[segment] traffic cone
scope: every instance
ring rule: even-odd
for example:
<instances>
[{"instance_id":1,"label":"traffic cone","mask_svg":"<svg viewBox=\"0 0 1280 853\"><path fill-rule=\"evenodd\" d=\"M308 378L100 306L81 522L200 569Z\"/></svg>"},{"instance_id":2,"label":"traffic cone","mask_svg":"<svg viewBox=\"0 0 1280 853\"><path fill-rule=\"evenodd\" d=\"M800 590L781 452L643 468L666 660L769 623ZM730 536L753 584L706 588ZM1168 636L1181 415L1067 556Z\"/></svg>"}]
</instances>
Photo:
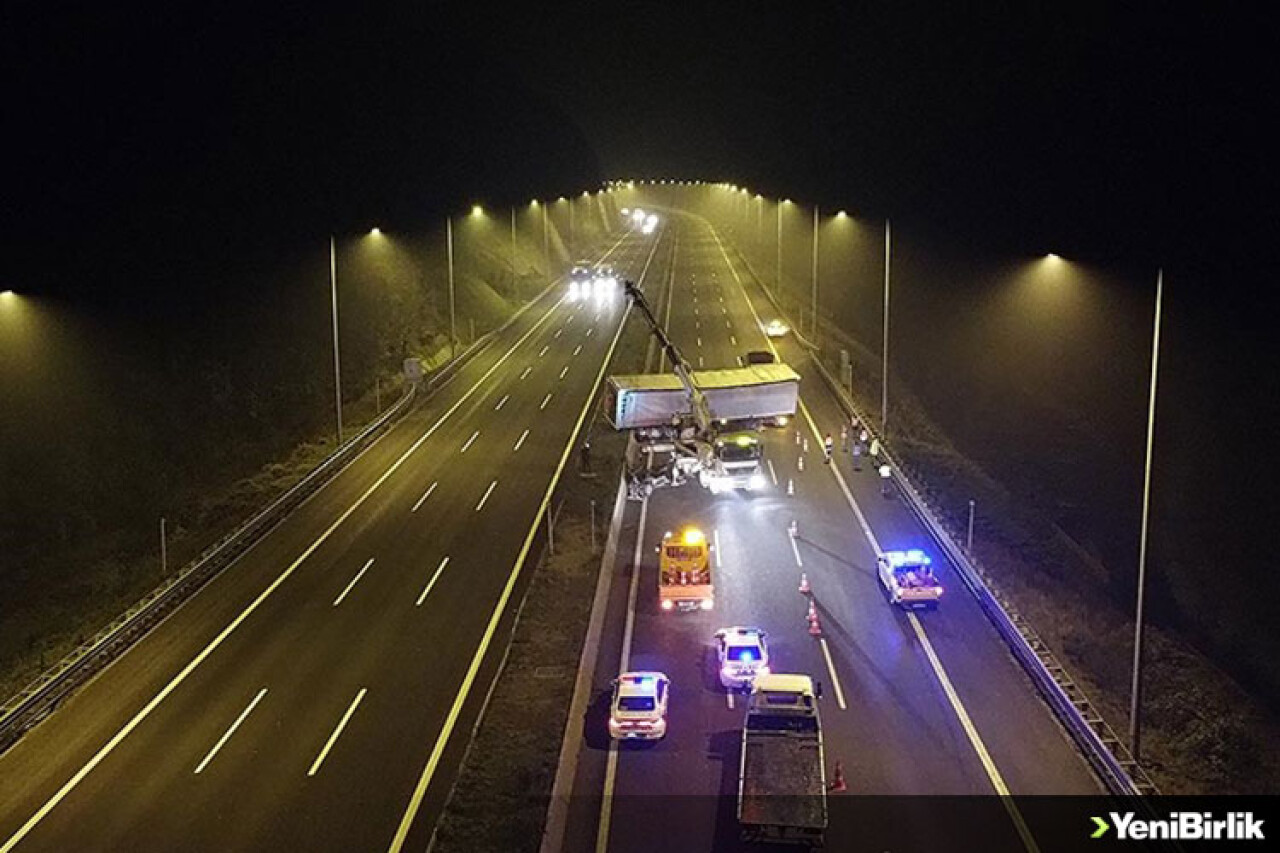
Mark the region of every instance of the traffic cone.
<instances>
[{"instance_id":1,"label":"traffic cone","mask_svg":"<svg viewBox=\"0 0 1280 853\"><path fill-rule=\"evenodd\" d=\"M836 760L832 779L828 786L828 791L833 792L844 792L848 790L843 770L842 763Z\"/></svg>"},{"instance_id":2,"label":"traffic cone","mask_svg":"<svg viewBox=\"0 0 1280 853\"><path fill-rule=\"evenodd\" d=\"M794 495L794 489L793 480L789 478L787 486L787 493L789 496Z\"/></svg>"},{"instance_id":3,"label":"traffic cone","mask_svg":"<svg viewBox=\"0 0 1280 853\"><path fill-rule=\"evenodd\" d=\"M807 579L807 574L802 572L799 588L799 592L802 594L808 595L811 591L810 585Z\"/></svg>"},{"instance_id":4,"label":"traffic cone","mask_svg":"<svg viewBox=\"0 0 1280 853\"><path fill-rule=\"evenodd\" d=\"M811 612L813 613L813 617L809 623L808 633L814 637L822 637L822 630L816 614L817 613L812 611L812 604L811 606Z\"/></svg>"},{"instance_id":5,"label":"traffic cone","mask_svg":"<svg viewBox=\"0 0 1280 853\"><path fill-rule=\"evenodd\" d=\"M798 471L804 471L804 457L802 454L798 459Z\"/></svg>"}]
</instances>

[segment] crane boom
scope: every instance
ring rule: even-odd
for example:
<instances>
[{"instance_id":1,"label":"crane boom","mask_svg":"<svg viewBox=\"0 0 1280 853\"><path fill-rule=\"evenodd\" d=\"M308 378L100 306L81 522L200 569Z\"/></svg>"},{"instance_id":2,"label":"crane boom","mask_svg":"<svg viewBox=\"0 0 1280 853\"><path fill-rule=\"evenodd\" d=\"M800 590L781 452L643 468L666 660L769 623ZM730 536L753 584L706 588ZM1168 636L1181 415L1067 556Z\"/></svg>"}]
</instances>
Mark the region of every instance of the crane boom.
<instances>
[{"instance_id":1,"label":"crane boom","mask_svg":"<svg viewBox=\"0 0 1280 853\"><path fill-rule=\"evenodd\" d=\"M671 361L673 370L681 382L690 401L692 411L702 438L709 439L714 433L713 418L705 395L693 379L692 368L675 345L670 339L652 311L644 295L633 281L627 280L623 282L625 293L640 310L662 348Z\"/></svg>"}]
</instances>

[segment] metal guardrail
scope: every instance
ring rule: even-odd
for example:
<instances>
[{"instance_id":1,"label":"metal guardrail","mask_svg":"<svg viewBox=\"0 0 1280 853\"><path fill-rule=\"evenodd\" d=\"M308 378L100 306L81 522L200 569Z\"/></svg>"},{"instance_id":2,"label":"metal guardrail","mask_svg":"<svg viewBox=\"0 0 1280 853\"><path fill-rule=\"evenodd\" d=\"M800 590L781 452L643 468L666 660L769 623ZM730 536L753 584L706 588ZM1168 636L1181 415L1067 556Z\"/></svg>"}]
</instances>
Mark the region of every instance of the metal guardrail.
<instances>
[{"instance_id":1,"label":"metal guardrail","mask_svg":"<svg viewBox=\"0 0 1280 853\"><path fill-rule=\"evenodd\" d=\"M1007 597L1002 594L977 559L958 544L958 534L949 530L938 507L932 505L921 488L896 460L882 438L883 453L906 504L955 567L964 583L1108 790L1114 795L1131 796L1158 794L1159 790L1124 744L1026 620L1021 617ZM819 345L792 331L794 336L812 355L813 362L846 413L853 415L873 434L869 422L848 394L817 356ZM786 315L773 293L768 289L736 245L733 249L779 314Z\"/></svg>"},{"instance_id":2,"label":"metal guardrail","mask_svg":"<svg viewBox=\"0 0 1280 853\"><path fill-rule=\"evenodd\" d=\"M259 541L270 530L357 457L395 418L407 411L417 392L411 384L399 400L358 434L349 439L307 475L267 507L216 542L95 635L84 642L0 707L0 752L5 750L48 715L73 691L120 656L174 610Z\"/></svg>"}]
</instances>

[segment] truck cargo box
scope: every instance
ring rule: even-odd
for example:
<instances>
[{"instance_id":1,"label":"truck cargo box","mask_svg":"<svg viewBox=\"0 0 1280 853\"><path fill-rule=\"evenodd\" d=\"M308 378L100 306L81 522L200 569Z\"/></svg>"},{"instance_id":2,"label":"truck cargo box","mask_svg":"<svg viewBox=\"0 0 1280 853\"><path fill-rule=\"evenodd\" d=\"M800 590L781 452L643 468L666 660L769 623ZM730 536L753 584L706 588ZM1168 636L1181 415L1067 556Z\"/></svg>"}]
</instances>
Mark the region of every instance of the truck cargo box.
<instances>
[{"instance_id":1,"label":"truck cargo box","mask_svg":"<svg viewBox=\"0 0 1280 853\"><path fill-rule=\"evenodd\" d=\"M692 372L693 381L704 392L712 417L730 421L794 416L798 401L799 375L786 364L759 364L746 367ZM607 385L606 408L610 423L618 430L671 425L673 418L684 418L692 414L688 396L677 375L664 373L609 376Z\"/></svg>"}]
</instances>

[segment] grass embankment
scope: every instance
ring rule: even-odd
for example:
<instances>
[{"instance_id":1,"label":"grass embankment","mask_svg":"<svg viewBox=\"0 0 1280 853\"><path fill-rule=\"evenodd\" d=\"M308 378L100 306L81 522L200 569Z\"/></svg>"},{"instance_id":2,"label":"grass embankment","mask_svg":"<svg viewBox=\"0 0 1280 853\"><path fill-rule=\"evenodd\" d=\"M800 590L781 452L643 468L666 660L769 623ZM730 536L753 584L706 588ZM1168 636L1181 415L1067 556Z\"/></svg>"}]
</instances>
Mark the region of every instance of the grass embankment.
<instances>
[{"instance_id":1,"label":"grass embankment","mask_svg":"<svg viewBox=\"0 0 1280 853\"><path fill-rule=\"evenodd\" d=\"M981 508L975 523L974 550L978 560L1054 653L1117 733L1127 733L1133 636L1132 603L1119 603L1108 594L1107 572L1030 501L1020 499L955 448L911 391L895 381L890 395L891 449L958 537L965 527L970 498ZM1147 625L1144 672L1142 763L1164 794L1225 794L1266 793L1280 790L1280 723L1276 715L1213 663L1209 657L1169 630ZM879 412L880 358L824 319L818 336L823 364L837 376L840 348L850 351L853 363L853 397L863 412ZM800 303L792 296L781 303L794 316L799 316Z\"/></svg>"},{"instance_id":2,"label":"grass embankment","mask_svg":"<svg viewBox=\"0 0 1280 853\"><path fill-rule=\"evenodd\" d=\"M582 478L573 464L567 466L556 500L564 499L555 529L555 555L544 554L532 575L506 661L462 765L454 789L438 825L433 853L509 853L538 850L577 672L626 443L625 434L617 433L599 417L590 422L595 478ZM624 372L640 369L649 335L640 323L628 323L610 370ZM596 501L596 549L591 548L590 501Z\"/></svg>"}]
</instances>

